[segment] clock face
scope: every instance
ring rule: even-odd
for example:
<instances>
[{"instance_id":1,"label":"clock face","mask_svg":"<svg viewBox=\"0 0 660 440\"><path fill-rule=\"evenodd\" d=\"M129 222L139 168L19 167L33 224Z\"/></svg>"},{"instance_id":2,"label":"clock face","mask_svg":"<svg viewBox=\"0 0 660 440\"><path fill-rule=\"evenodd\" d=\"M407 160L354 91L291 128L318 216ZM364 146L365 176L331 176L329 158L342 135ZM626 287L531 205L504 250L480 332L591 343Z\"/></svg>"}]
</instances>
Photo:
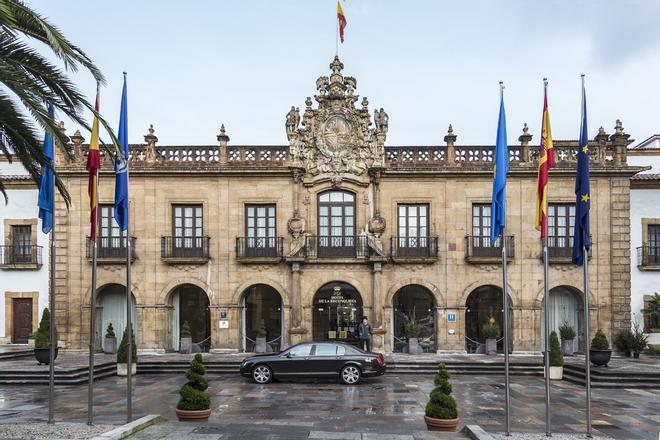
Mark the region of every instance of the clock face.
<instances>
[{"instance_id":1,"label":"clock face","mask_svg":"<svg viewBox=\"0 0 660 440\"><path fill-rule=\"evenodd\" d=\"M335 154L347 146L350 140L351 132L351 128L349 123L343 116L335 115L328 118L324 124L323 135L324 146L328 153Z\"/></svg>"}]
</instances>

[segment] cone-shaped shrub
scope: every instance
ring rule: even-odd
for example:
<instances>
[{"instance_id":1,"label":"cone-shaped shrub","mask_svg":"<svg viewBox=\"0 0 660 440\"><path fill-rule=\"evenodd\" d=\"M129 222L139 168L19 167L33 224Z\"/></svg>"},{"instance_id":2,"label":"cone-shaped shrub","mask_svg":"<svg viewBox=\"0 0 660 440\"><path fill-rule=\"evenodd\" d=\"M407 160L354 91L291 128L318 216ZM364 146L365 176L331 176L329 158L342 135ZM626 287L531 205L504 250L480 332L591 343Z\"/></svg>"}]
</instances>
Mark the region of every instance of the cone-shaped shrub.
<instances>
[{"instance_id":1,"label":"cone-shaped shrub","mask_svg":"<svg viewBox=\"0 0 660 440\"><path fill-rule=\"evenodd\" d=\"M557 367L562 367L564 363L563 355L562 354L558 337L556 332L552 331L550 335L550 346L549 344L550 352L550 366Z\"/></svg>"},{"instance_id":2,"label":"cone-shaped shrub","mask_svg":"<svg viewBox=\"0 0 660 440\"><path fill-rule=\"evenodd\" d=\"M264 319L261 319L259 326L257 330L256 335L259 338L265 338L267 335L267 330L266 328Z\"/></svg>"},{"instance_id":3,"label":"cone-shaped shrub","mask_svg":"<svg viewBox=\"0 0 660 440\"><path fill-rule=\"evenodd\" d=\"M35 332L35 348L49 348L50 328L50 312L48 308L44 308L37 332ZM55 341L59 340L58 339L57 331L55 328Z\"/></svg>"},{"instance_id":4,"label":"cone-shaped shrub","mask_svg":"<svg viewBox=\"0 0 660 440\"><path fill-rule=\"evenodd\" d=\"M190 338L191 336L191 330L188 321L184 321L184 322L181 328L180 335L181 338Z\"/></svg>"},{"instance_id":5,"label":"cone-shaped shrub","mask_svg":"<svg viewBox=\"0 0 660 440\"><path fill-rule=\"evenodd\" d=\"M205 370L201 354L197 353L194 357L186 374L188 381L185 385L183 385L180 391L181 398L177 405L177 409L184 410L204 410L210 408L210 399L209 394L204 391L208 388L208 381L204 378Z\"/></svg>"},{"instance_id":6,"label":"cone-shaped shrub","mask_svg":"<svg viewBox=\"0 0 660 440\"><path fill-rule=\"evenodd\" d=\"M591 343L591 348L597 350L608 350L609 348L609 344L607 338L600 328L598 329Z\"/></svg>"},{"instance_id":7,"label":"cone-shaped shrub","mask_svg":"<svg viewBox=\"0 0 660 440\"><path fill-rule=\"evenodd\" d=\"M451 395L452 388L449 382L450 375L445 364L441 363L438 366L438 372L434 379L436 387L430 394L430 400L427 404L425 412L427 417L439 419L454 419L458 417L456 401Z\"/></svg>"},{"instance_id":8,"label":"cone-shaped shrub","mask_svg":"<svg viewBox=\"0 0 660 440\"><path fill-rule=\"evenodd\" d=\"M116 338L116 336L114 332L114 329L111 322L110 322L107 328L105 337L108 338Z\"/></svg>"},{"instance_id":9,"label":"cone-shaped shrub","mask_svg":"<svg viewBox=\"0 0 660 440\"><path fill-rule=\"evenodd\" d=\"M128 351L127 353L128 345L128 325L124 331L122 339L119 348L117 352L117 363L127 364L128 360ZM132 351L131 363L137 363L137 350L136 346L135 339L133 332L131 330L131 345Z\"/></svg>"}]
</instances>

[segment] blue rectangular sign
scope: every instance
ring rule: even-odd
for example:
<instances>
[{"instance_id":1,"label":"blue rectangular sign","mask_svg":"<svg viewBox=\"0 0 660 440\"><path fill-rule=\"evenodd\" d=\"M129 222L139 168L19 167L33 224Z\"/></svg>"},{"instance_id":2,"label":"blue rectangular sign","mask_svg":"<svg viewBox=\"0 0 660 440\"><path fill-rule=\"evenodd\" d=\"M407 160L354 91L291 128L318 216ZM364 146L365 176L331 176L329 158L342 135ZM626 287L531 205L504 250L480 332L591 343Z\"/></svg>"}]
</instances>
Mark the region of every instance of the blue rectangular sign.
<instances>
[{"instance_id":1,"label":"blue rectangular sign","mask_svg":"<svg viewBox=\"0 0 660 440\"><path fill-rule=\"evenodd\" d=\"M447 316L447 322L452 323L456 322L456 314L454 313L448 313Z\"/></svg>"}]
</instances>

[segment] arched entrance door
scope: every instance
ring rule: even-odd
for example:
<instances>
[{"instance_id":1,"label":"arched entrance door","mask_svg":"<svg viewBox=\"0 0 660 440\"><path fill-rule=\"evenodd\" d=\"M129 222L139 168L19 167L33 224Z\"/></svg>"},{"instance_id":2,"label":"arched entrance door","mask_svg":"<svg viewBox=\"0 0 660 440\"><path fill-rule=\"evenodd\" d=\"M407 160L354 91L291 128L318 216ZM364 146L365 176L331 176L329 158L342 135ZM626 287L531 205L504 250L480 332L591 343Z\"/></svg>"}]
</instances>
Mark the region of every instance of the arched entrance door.
<instances>
[{"instance_id":1,"label":"arched entrance door","mask_svg":"<svg viewBox=\"0 0 660 440\"><path fill-rule=\"evenodd\" d=\"M407 340L413 327L417 327L419 343L424 352L433 352L437 351L436 344L435 311L435 300L432 293L424 287L417 285L408 285L398 290L393 297L393 343L392 347L394 352L407 352Z\"/></svg>"},{"instance_id":2,"label":"arched entrance door","mask_svg":"<svg viewBox=\"0 0 660 440\"><path fill-rule=\"evenodd\" d=\"M359 292L349 284L341 282L331 282L321 287L316 293L313 300L313 341L341 341L357 345L357 327L363 316L363 303Z\"/></svg>"},{"instance_id":3,"label":"arched entrance door","mask_svg":"<svg viewBox=\"0 0 660 440\"><path fill-rule=\"evenodd\" d=\"M204 290L192 284L184 284L177 287L172 291L171 298L171 336L172 334L171 346L175 351L179 351L180 333L183 323L188 322L191 330L191 336L193 344L193 351L208 351L210 348L210 330L211 332L209 301L208 297Z\"/></svg>"},{"instance_id":4,"label":"arched entrance door","mask_svg":"<svg viewBox=\"0 0 660 440\"><path fill-rule=\"evenodd\" d=\"M117 340L118 346L121 341L126 325L126 290L125 286L118 284L109 284L99 289L97 294L96 337L96 347L101 349L101 342L110 323L112 324ZM131 321L137 342L137 333L138 325L136 311L136 301L134 295L131 295L132 299L131 316Z\"/></svg>"},{"instance_id":5,"label":"arched entrance door","mask_svg":"<svg viewBox=\"0 0 660 440\"><path fill-rule=\"evenodd\" d=\"M477 288L471 292L466 301L465 325L466 343L466 351L469 353L483 353L484 349L485 339L483 335L483 326L488 323L491 317L495 319L495 323L499 326L502 333L498 339L497 348L499 352L503 352L503 292L498 286L486 285ZM512 302L509 295L509 325L510 345L509 350L513 351L513 337Z\"/></svg>"},{"instance_id":6,"label":"arched entrance door","mask_svg":"<svg viewBox=\"0 0 660 440\"><path fill-rule=\"evenodd\" d=\"M250 352L255 351L255 345L258 331L262 325L265 330L268 351L275 352L283 349L282 332L282 300L279 294L273 287L263 284L258 284L250 287L243 293L243 350Z\"/></svg>"},{"instance_id":7,"label":"arched entrance door","mask_svg":"<svg viewBox=\"0 0 660 440\"><path fill-rule=\"evenodd\" d=\"M574 350L578 352L581 345L581 335L583 319L581 311L583 311L583 303L581 295L576 289L566 286L559 286L549 290L549 297L550 307L549 312L550 332L555 331L559 337L559 328L562 324L567 323L572 326L576 333L574 340ZM541 316L541 351L545 351L545 299L542 303Z\"/></svg>"}]
</instances>

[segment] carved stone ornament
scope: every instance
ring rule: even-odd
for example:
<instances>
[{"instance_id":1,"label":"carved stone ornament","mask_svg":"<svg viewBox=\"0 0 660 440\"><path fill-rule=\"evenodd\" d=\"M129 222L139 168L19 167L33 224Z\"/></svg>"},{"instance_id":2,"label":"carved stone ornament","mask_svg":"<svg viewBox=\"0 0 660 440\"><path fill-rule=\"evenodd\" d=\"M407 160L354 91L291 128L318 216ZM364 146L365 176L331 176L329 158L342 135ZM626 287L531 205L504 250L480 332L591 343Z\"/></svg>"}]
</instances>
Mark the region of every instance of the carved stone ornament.
<instances>
[{"instance_id":1,"label":"carved stone ornament","mask_svg":"<svg viewBox=\"0 0 660 440\"><path fill-rule=\"evenodd\" d=\"M355 93L357 82L354 78L341 75L343 65L337 56L330 65L332 72L330 76L321 76L316 83L318 94L314 97L319 108L312 108L310 100L306 101L306 106L302 119L302 127L297 126L300 119L298 108L292 107L286 118L286 130L289 143L292 167L305 170L307 179L314 179L320 176L329 178L336 187L342 183L342 176L350 175L361 177L372 168L382 168L384 164L384 144L388 127L388 117L382 108L374 112L376 128L370 128L372 123L367 100L363 98L361 108L356 108L355 104L359 98Z\"/></svg>"},{"instance_id":2,"label":"carved stone ornament","mask_svg":"<svg viewBox=\"0 0 660 440\"><path fill-rule=\"evenodd\" d=\"M305 220L300 216L298 212L295 212L293 217L288 220L287 225L288 230L291 235L295 238L297 238L303 234L305 230Z\"/></svg>"},{"instance_id":3,"label":"carved stone ornament","mask_svg":"<svg viewBox=\"0 0 660 440\"><path fill-rule=\"evenodd\" d=\"M375 235L376 237L380 237L386 228L386 220L380 214L376 213L369 221L368 226L370 233Z\"/></svg>"}]
</instances>

